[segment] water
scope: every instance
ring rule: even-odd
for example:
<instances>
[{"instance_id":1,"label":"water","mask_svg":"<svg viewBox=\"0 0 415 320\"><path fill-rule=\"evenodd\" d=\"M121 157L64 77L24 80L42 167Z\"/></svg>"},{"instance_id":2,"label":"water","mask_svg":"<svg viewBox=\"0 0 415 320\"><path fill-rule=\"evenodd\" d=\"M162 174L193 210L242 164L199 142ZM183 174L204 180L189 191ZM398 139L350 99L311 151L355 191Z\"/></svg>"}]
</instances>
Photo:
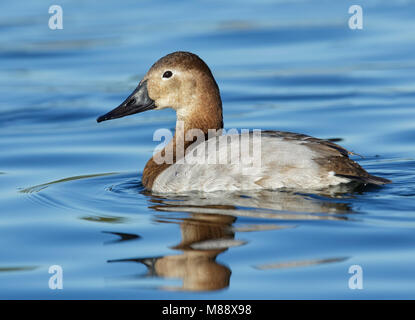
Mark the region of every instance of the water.
<instances>
[{"instance_id":1,"label":"water","mask_svg":"<svg viewBox=\"0 0 415 320\"><path fill-rule=\"evenodd\" d=\"M397 298L414 298L415 290L415 180L414 167L415 112L414 1L363 1L364 30L350 30L347 23L349 2L345 1L160 1L156 2L62 1L64 30L48 30L48 3L37 1L23 4L17 1L1 3L0 44L0 298L111 298L158 299ZM198 195L164 197L148 194L140 183L142 169L158 143L151 140L155 129L174 127L175 114L171 111L151 112L97 125L94 119L117 105L127 96L154 61L165 54L177 50L187 50L199 54L211 67L221 89L226 128L256 128L292 131L329 139L340 139L340 144L364 157L356 159L371 173L393 180L393 184L340 195L275 192ZM63 290L50 290L48 268L59 264L63 269ZM351 290L348 286L351 265L360 265L363 271L363 290Z\"/></svg>"}]
</instances>

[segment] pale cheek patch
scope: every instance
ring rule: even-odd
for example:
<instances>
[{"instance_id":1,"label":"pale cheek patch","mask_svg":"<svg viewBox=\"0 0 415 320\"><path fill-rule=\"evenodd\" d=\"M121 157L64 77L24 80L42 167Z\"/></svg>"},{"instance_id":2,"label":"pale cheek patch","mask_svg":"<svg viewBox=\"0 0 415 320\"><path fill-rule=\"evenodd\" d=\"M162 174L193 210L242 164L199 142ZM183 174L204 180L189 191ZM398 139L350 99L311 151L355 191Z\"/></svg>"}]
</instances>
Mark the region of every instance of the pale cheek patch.
<instances>
[{"instance_id":1,"label":"pale cheek patch","mask_svg":"<svg viewBox=\"0 0 415 320\"><path fill-rule=\"evenodd\" d=\"M147 88L148 94L151 99L155 101L157 101L160 96L160 93L161 89L159 83L155 81L150 79L151 80L148 80Z\"/></svg>"},{"instance_id":2,"label":"pale cheek patch","mask_svg":"<svg viewBox=\"0 0 415 320\"><path fill-rule=\"evenodd\" d=\"M171 100L170 102L167 96L166 98L157 99L156 102L156 106L158 110L164 109L172 106Z\"/></svg>"}]
</instances>

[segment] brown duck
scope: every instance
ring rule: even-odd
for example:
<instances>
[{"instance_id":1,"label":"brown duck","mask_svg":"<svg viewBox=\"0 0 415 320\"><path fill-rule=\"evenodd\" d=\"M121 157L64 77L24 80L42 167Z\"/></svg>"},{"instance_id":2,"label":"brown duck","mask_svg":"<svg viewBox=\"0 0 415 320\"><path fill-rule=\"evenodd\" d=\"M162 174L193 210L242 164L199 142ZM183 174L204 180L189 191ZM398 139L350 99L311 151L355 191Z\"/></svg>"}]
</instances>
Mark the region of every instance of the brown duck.
<instances>
[{"instance_id":1,"label":"brown duck","mask_svg":"<svg viewBox=\"0 0 415 320\"><path fill-rule=\"evenodd\" d=\"M293 189L319 190L350 183L383 185L392 181L368 173L357 163L349 158L350 152L335 143L301 134L277 131L250 132L245 134L236 132L223 134L222 103L218 86L208 66L197 55L187 52L174 52L163 57L152 66L131 95L118 107L97 119L98 122L118 118L148 110L170 108L175 109L177 117L176 129L173 139L147 162L143 172L142 181L146 189L156 192L174 193L192 191L199 191L203 192L286 188Z\"/></svg>"}]
</instances>

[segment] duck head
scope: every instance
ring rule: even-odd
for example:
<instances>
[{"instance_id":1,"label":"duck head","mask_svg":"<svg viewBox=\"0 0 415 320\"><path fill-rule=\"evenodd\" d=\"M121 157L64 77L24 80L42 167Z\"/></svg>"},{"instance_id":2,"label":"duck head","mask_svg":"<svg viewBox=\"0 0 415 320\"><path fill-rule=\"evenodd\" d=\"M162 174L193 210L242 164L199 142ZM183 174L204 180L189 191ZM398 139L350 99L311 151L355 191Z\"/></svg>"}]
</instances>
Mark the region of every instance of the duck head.
<instances>
[{"instance_id":1,"label":"duck head","mask_svg":"<svg viewBox=\"0 0 415 320\"><path fill-rule=\"evenodd\" d=\"M209 68L204 61L194 54L189 52L175 52L165 56L156 62L148 71L137 87L125 101L121 103L118 107L97 119L98 122L114 119L154 109L158 110L166 108L171 108L175 110L177 115L177 119L191 124L192 127L219 129L223 127L222 118L222 105L218 86Z\"/></svg>"}]
</instances>

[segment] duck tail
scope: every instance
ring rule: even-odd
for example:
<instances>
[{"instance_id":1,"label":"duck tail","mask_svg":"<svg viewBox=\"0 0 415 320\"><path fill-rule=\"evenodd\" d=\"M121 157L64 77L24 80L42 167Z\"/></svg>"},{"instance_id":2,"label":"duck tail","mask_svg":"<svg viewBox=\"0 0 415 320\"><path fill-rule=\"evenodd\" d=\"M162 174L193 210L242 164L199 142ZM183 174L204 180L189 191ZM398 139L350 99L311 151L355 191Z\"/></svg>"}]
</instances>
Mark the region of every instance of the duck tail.
<instances>
[{"instance_id":1,"label":"duck tail","mask_svg":"<svg viewBox=\"0 0 415 320\"><path fill-rule=\"evenodd\" d=\"M387 184L392 183L392 181L388 179L372 175L370 175L366 178L368 182L369 183L377 185L383 185Z\"/></svg>"},{"instance_id":2,"label":"duck tail","mask_svg":"<svg viewBox=\"0 0 415 320\"><path fill-rule=\"evenodd\" d=\"M355 176L349 175L335 174L338 176L350 179L354 181L357 181L364 184L383 185L387 184L392 183L392 181L385 178L380 177L368 174L366 175L368 176Z\"/></svg>"}]
</instances>

